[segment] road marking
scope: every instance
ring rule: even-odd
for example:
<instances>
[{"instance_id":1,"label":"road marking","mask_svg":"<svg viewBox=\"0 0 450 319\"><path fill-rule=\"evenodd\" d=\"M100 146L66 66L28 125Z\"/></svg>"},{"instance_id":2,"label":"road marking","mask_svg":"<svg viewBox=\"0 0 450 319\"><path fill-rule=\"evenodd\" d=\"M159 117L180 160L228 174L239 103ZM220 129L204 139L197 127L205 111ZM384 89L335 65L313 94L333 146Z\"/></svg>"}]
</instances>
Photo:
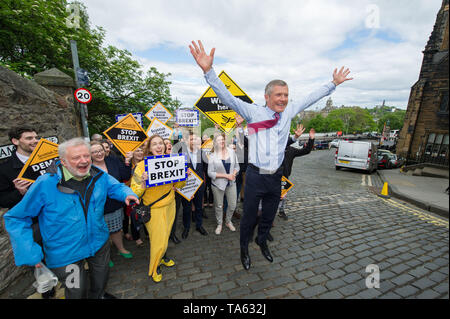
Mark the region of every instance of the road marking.
<instances>
[{"instance_id":1,"label":"road marking","mask_svg":"<svg viewBox=\"0 0 450 319\"><path fill-rule=\"evenodd\" d=\"M372 185L372 180L370 174L368 177L368 186L371 187Z\"/></svg>"},{"instance_id":2,"label":"road marking","mask_svg":"<svg viewBox=\"0 0 450 319\"><path fill-rule=\"evenodd\" d=\"M379 198L381 199L385 201L385 202L412 214L420 219L432 224L449 228L449 221L448 221L444 219L438 218L432 215L407 206L392 200L393 199L387 199Z\"/></svg>"},{"instance_id":3,"label":"road marking","mask_svg":"<svg viewBox=\"0 0 450 319\"><path fill-rule=\"evenodd\" d=\"M371 177L372 176L364 174L362 175L361 176L361 180L362 178L361 185L366 186L372 186L372 182Z\"/></svg>"},{"instance_id":4,"label":"road marking","mask_svg":"<svg viewBox=\"0 0 450 319\"><path fill-rule=\"evenodd\" d=\"M361 179L362 179L361 185L365 186L366 184L366 183L365 179L366 175L361 175Z\"/></svg>"}]
</instances>

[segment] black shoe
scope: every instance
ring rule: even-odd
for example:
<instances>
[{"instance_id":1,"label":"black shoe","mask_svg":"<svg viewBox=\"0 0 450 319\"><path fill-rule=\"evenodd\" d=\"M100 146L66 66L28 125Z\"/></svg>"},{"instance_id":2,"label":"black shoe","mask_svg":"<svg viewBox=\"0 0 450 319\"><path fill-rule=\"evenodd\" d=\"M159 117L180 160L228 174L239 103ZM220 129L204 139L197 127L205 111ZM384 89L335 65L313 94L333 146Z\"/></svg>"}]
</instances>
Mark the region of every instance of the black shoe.
<instances>
[{"instance_id":1,"label":"black shoe","mask_svg":"<svg viewBox=\"0 0 450 319\"><path fill-rule=\"evenodd\" d=\"M176 235L172 235L171 237L170 235L170 238L174 244L177 244L181 242L177 237Z\"/></svg>"},{"instance_id":2,"label":"black shoe","mask_svg":"<svg viewBox=\"0 0 450 319\"><path fill-rule=\"evenodd\" d=\"M274 240L271 234L269 233L268 232L267 239L272 242Z\"/></svg>"},{"instance_id":3,"label":"black shoe","mask_svg":"<svg viewBox=\"0 0 450 319\"><path fill-rule=\"evenodd\" d=\"M248 251L248 249L242 249L241 247L241 262L245 270L249 270L250 266L251 266L251 262L250 257Z\"/></svg>"},{"instance_id":4,"label":"black shoe","mask_svg":"<svg viewBox=\"0 0 450 319\"><path fill-rule=\"evenodd\" d=\"M110 294L106 292L104 294L100 299L119 299L113 295Z\"/></svg>"},{"instance_id":5,"label":"black shoe","mask_svg":"<svg viewBox=\"0 0 450 319\"><path fill-rule=\"evenodd\" d=\"M189 229L184 229L182 233L182 239L186 239L187 238L189 233Z\"/></svg>"},{"instance_id":6,"label":"black shoe","mask_svg":"<svg viewBox=\"0 0 450 319\"><path fill-rule=\"evenodd\" d=\"M204 212L202 215L202 218L207 219L208 219L208 217Z\"/></svg>"},{"instance_id":7,"label":"black shoe","mask_svg":"<svg viewBox=\"0 0 450 319\"><path fill-rule=\"evenodd\" d=\"M201 225L198 229L197 227L196 229L200 234L205 236L209 234L207 232Z\"/></svg>"},{"instance_id":8,"label":"black shoe","mask_svg":"<svg viewBox=\"0 0 450 319\"><path fill-rule=\"evenodd\" d=\"M270 262L273 262L273 257L272 257L270 252L266 243L259 243L258 241L258 237L256 237L255 241L260 247L262 255Z\"/></svg>"},{"instance_id":9,"label":"black shoe","mask_svg":"<svg viewBox=\"0 0 450 319\"><path fill-rule=\"evenodd\" d=\"M49 299L55 296L55 287L52 288L52 289L46 292L42 293L42 298L45 299Z\"/></svg>"},{"instance_id":10,"label":"black shoe","mask_svg":"<svg viewBox=\"0 0 450 319\"><path fill-rule=\"evenodd\" d=\"M280 209L279 214L278 214L280 218L282 218L284 220L288 220L288 216L286 214L284 210Z\"/></svg>"}]
</instances>

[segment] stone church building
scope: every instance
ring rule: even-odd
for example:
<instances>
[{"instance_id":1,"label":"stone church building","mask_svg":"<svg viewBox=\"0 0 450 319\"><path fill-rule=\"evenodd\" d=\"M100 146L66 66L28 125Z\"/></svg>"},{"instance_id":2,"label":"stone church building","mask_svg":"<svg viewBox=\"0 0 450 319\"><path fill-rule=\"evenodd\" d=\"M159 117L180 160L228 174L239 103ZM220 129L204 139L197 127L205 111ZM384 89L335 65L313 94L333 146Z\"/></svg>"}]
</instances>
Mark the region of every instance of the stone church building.
<instances>
[{"instance_id":1,"label":"stone church building","mask_svg":"<svg viewBox=\"0 0 450 319\"><path fill-rule=\"evenodd\" d=\"M438 13L433 30L423 53L423 60L418 81L412 86L409 99L404 125L399 135L396 151L398 155L407 158L408 164L423 163L431 163L449 168L449 106L448 102L449 94L449 56L448 52L449 40L449 0L443 0L442 5Z\"/></svg>"}]
</instances>

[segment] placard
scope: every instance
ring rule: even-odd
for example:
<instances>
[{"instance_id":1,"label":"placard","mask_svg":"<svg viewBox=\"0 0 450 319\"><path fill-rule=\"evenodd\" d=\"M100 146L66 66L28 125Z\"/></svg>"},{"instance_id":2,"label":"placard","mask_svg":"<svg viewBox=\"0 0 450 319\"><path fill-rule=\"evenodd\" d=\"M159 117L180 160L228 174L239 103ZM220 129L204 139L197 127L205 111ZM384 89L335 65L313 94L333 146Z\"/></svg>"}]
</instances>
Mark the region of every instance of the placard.
<instances>
[{"instance_id":1,"label":"placard","mask_svg":"<svg viewBox=\"0 0 450 319\"><path fill-rule=\"evenodd\" d=\"M143 113L139 112L135 112L137 113L131 113L136 120L142 128L143 126ZM119 114L115 116L116 122L118 122L128 115L129 114Z\"/></svg>"},{"instance_id":2,"label":"placard","mask_svg":"<svg viewBox=\"0 0 450 319\"><path fill-rule=\"evenodd\" d=\"M146 132L149 137L153 135L159 135L164 139L170 139L172 135L173 131L174 130L162 122L157 118L154 118L150 124Z\"/></svg>"},{"instance_id":3,"label":"placard","mask_svg":"<svg viewBox=\"0 0 450 319\"><path fill-rule=\"evenodd\" d=\"M150 187L163 185L173 183L180 181L186 180L187 164L186 156L183 154L168 154L166 155L161 155L145 157L144 159L145 169L148 175L148 179L146 181L146 188Z\"/></svg>"},{"instance_id":4,"label":"placard","mask_svg":"<svg viewBox=\"0 0 450 319\"><path fill-rule=\"evenodd\" d=\"M202 155L205 155L207 160L209 161L210 154L213 147L213 139L209 138L201 145Z\"/></svg>"},{"instance_id":5,"label":"placard","mask_svg":"<svg viewBox=\"0 0 450 319\"><path fill-rule=\"evenodd\" d=\"M210 86L195 104L194 106L198 109L213 122L219 125L221 129L228 133L235 127L236 123L235 118L236 112L227 106L222 104L222 102L212 88ZM218 76L232 95L248 103L253 103L252 99L246 94L223 70Z\"/></svg>"},{"instance_id":6,"label":"placard","mask_svg":"<svg viewBox=\"0 0 450 319\"><path fill-rule=\"evenodd\" d=\"M34 183L38 177L46 173L47 168L56 160L59 158L58 151L58 145L47 140L48 139L41 138L22 169L18 176L18 178Z\"/></svg>"},{"instance_id":7,"label":"placard","mask_svg":"<svg viewBox=\"0 0 450 319\"><path fill-rule=\"evenodd\" d=\"M129 114L109 128L105 131L103 133L116 147L125 157L127 152L133 151L139 147L148 137L143 128L139 124L131 113Z\"/></svg>"},{"instance_id":8,"label":"placard","mask_svg":"<svg viewBox=\"0 0 450 319\"><path fill-rule=\"evenodd\" d=\"M176 123L180 126L182 126L195 127L200 125L199 115L199 111L198 110L188 109L178 109L176 112Z\"/></svg>"},{"instance_id":9,"label":"placard","mask_svg":"<svg viewBox=\"0 0 450 319\"><path fill-rule=\"evenodd\" d=\"M162 103L158 101L145 115L151 122L154 118L158 118L162 123L167 123L167 121L173 117L173 116L168 109L164 107Z\"/></svg>"},{"instance_id":10,"label":"placard","mask_svg":"<svg viewBox=\"0 0 450 319\"><path fill-rule=\"evenodd\" d=\"M187 178L186 183L184 187L180 189L176 188L176 191L187 200L190 201L195 195L198 190L201 186L203 182L203 181L194 171L189 169L190 173Z\"/></svg>"},{"instance_id":11,"label":"placard","mask_svg":"<svg viewBox=\"0 0 450 319\"><path fill-rule=\"evenodd\" d=\"M284 198L289 190L295 185L284 176L282 176L281 183L281 197Z\"/></svg>"}]
</instances>

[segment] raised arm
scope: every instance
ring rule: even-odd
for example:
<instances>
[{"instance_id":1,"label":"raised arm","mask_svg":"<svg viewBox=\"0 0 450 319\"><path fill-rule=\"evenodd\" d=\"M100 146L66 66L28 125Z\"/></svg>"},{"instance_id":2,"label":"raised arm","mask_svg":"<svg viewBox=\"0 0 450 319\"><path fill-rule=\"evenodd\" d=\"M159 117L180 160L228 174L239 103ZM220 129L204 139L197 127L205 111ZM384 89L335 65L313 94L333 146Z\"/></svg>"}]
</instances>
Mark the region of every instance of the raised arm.
<instances>
[{"instance_id":1,"label":"raised arm","mask_svg":"<svg viewBox=\"0 0 450 319\"><path fill-rule=\"evenodd\" d=\"M350 71L348 68L344 70L342 66L338 73L337 68L333 71L333 80L330 82L320 87L308 95L304 98L297 104L293 108L294 112L293 116L306 109L324 97L330 94L334 91L336 87L346 81L354 79L346 77L349 75Z\"/></svg>"},{"instance_id":2,"label":"raised arm","mask_svg":"<svg viewBox=\"0 0 450 319\"><path fill-rule=\"evenodd\" d=\"M228 90L220 79L216 75L212 67L214 58L215 48L212 49L209 55L205 52L202 42L199 40L197 45L193 40L189 46L192 55L199 66L203 71L207 82L218 96L222 104L232 109L243 116L246 121L251 122L252 112L256 111L255 106L249 103L247 103L238 98L234 97Z\"/></svg>"}]
</instances>

